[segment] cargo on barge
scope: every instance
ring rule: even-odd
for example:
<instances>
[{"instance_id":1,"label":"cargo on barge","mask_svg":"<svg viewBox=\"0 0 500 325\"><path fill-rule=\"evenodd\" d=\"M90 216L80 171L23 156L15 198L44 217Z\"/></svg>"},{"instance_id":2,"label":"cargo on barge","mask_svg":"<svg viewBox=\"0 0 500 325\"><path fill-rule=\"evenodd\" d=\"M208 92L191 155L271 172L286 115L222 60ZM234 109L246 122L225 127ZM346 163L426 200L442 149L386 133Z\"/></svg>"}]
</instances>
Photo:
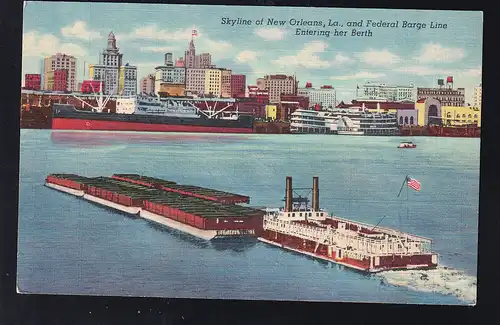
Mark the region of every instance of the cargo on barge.
<instances>
[{"instance_id":1,"label":"cargo on barge","mask_svg":"<svg viewBox=\"0 0 500 325\"><path fill-rule=\"evenodd\" d=\"M133 174L114 174L112 178L132 183L139 184L149 187L160 189L165 191L178 193L183 195L196 197L221 203L227 204L246 203L250 203L250 198L247 196L221 191L213 189L196 186L186 185L180 185L175 182L161 179Z\"/></svg>"},{"instance_id":2,"label":"cargo on barge","mask_svg":"<svg viewBox=\"0 0 500 325\"><path fill-rule=\"evenodd\" d=\"M139 182L132 182L110 177L101 177L89 178L71 174L52 174L47 176L45 186L74 195L101 205L146 219L209 241L215 238L248 236L253 237L261 235L263 228L263 219L264 211L233 204L226 204L185 194L164 190L145 180L143 175ZM167 184L175 184L175 182L154 179ZM145 178L149 180L153 178Z\"/></svg>"},{"instance_id":3,"label":"cargo on barge","mask_svg":"<svg viewBox=\"0 0 500 325\"><path fill-rule=\"evenodd\" d=\"M259 240L266 243L320 259L343 265L350 268L372 273L389 270L422 269L437 268L438 260L438 255L431 250L431 240L426 238L383 227L375 226L329 215L327 211L319 208L319 181L317 177L313 177L312 200L312 207L303 206L304 198L296 202L293 197L292 178L287 176L286 183L285 209L268 209L264 218L264 231Z\"/></svg>"}]
</instances>

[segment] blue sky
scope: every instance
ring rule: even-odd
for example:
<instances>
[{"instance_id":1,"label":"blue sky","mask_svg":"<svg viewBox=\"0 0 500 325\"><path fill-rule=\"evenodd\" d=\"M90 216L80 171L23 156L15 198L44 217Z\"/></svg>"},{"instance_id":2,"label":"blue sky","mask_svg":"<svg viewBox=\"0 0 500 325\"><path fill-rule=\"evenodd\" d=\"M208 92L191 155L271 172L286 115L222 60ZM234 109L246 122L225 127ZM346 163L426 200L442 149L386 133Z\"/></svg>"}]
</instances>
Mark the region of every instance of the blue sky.
<instances>
[{"instance_id":1,"label":"blue sky","mask_svg":"<svg viewBox=\"0 0 500 325\"><path fill-rule=\"evenodd\" d=\"M277 73L296 74L301 86L308 82L318 87L326 83L335 87L340 100L350 100L354 97L356 85L361 85L367 81L406 85L413 81L418 87L430 87L437 83L437 79L450 75L454 77L455 87L466 87L466 100L471 101L473 88L481 82L482 60L482 12L449 11L307 8L167 5L142 4L34 2L29 1L24 10L23 55L23 73L40 73L42 58L60 51L78 57L78 79L83 79L83 63L98 63L100 51L106 47L107 36L111 30L117 35L117 44L124 56L124 61L137 66L139 78L145 76L162 63L164 52L173 52L176 58L182 56L189 42L193 28L199 31L195 41L197 53L211 52L213 62L218 66L232 69L234 74L247 74L247 84L255 84L255 79L264 75ZM291 18L298 20L336 21L350 34L353 27L347 27L348 21L399 21L399 28L371 28L372 37L333 37L334 27L326 27L333 32L330 36L294 36L297 27L289 24ZM264 18L264 24L271 18L288 21L285 26L250 25L230 26L220 24L223 17L234 19L240 18L254 21ZM427 23L426 29L402 28L402 21ZM431 21L447 25L446 29L429 29ZM304 27L311 29L324 29L316 27Z\"/></svg>"}]
</instances>

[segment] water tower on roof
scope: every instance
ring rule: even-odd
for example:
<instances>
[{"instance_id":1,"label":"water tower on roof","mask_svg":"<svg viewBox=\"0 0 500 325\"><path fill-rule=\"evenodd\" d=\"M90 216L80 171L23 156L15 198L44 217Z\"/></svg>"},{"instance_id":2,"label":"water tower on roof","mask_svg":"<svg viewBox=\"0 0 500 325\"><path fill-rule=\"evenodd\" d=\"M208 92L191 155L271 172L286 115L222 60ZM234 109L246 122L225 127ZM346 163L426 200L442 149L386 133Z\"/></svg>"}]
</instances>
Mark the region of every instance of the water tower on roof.
<instances>
[{"instance_id":1,"label":"water tower on roof","mask_svg":"<svg viewBox=\"0 0 500 325\"><path fill-rule=\"evenodd\" d=\"M165 53L165 57L164 60L165 66L172 67L174 65L173 58L173 54L169 52L167 53Z\"/></svg>"},{"instance_id":2,"label":"water tower on roof","mask_svg":"<svg viewBox=\"0 0 500 325\"><path fill-rule=\"evenodd\" d=\"M446 83L449 89L453 89L453 76L448 76L446 79Z\"/></svg>"}]
</instances>

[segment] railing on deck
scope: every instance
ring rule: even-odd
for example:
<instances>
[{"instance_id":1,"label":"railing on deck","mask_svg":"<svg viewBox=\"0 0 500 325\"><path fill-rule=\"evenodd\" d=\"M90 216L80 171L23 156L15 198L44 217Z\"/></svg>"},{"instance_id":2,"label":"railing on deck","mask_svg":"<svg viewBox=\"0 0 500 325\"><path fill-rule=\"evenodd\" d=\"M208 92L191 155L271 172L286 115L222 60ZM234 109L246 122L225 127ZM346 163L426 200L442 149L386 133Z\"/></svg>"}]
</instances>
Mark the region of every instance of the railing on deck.
<instances>
[{"instance_id":1,"label":"railing on deck","mask_svg":"<svg viewBox=\"0 0 500 325\"><path fill-rule=\"evenodd\" d=\"M431 241L415 236L409 236L407 241L406 234L399 232L397 237L390 237L382 239L372 239L364 237L360 237L358 233L350 230L344 231L338 231L333 228L321 228L305 224L295 223L277 219L270 218L266 216L264 219L264 229L274 230L281 233L285 233L300 238L342 247L350 247L356 251L366 254L387 255L397 254L402 255L410 254L427 253L431 251ZM416 238L419 240L412 240Z\"/></svg>"}]
</instances>

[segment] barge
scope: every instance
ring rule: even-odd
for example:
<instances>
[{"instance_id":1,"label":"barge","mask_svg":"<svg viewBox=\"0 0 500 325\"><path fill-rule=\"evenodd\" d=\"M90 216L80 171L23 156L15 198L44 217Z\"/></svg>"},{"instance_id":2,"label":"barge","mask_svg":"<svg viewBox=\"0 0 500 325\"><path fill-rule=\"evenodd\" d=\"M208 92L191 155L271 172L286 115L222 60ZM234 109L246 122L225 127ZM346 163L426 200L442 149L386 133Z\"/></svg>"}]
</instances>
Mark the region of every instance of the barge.
<instances>
[{"instance_id":1,"label":"barge","mask_svg":"<svg viewBox=\"0 0 500 325\"><path fill-rule=\"evenodd\" d=\"M186 185L180 185L172 181L168 181L156 178L134 174L114 174L112 178L132 183L139 184L152 188L157 188L165 191L178 193L184 195L196 197L225 204L250 203L250 198L247 196L211 189L196 186Z\"/></svg>"},{"instance_id":2,"label":"barge","mask_svg":"<svg viewBox=\"0 0 500 325\"><path fill-rule=\"evenodd\" d=\"M256 237L262 234L264 211L235 204L239 199L244 198L249 201L248 197L205 188L180 185L175 182L132 174L116 174L111 177L98 177L90 178L72 174L52 174L47 176L44 186L76 196L103 206L129 214L134 215L205 240L227 237ZM171 191L172 187L183 191ZM218 202L217 197L222 199ZM231 203L221 203L220 201Z\"/></svg>"},{"instance_id":3,"label":"barge","mask_svg":"<svg viewBox=\"0 0 500 325\"><path fill-rule=\"evenodd\" d=\"M263 230L263 235L258 238L262 242L292 251L369 273L391 270L424 269L436 268L438 264L438 255L431 250L432 241L426 238L383 227L375 226L341 218L331 215L325 210L319 208L319 182L318 177L313 177L312 200L312 207L307 206L308 200L301 198L293 199L292 178L287 176L286 181L285 208L267 209L264 219Z\"/></svg>"}]
</instances>

